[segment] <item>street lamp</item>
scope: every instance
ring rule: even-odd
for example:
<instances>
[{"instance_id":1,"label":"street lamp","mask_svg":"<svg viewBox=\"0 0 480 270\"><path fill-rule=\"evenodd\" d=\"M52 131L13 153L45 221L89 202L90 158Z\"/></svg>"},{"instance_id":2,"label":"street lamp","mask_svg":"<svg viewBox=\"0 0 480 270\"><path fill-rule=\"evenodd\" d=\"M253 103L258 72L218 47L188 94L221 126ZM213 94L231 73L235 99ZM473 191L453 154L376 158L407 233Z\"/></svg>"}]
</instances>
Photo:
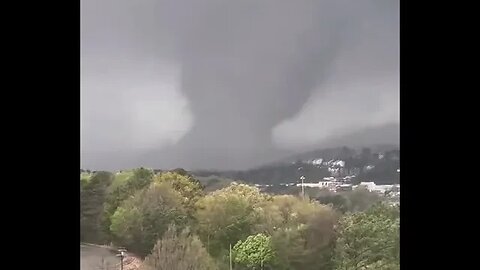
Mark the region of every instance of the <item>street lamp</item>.
<instances>
[{"instance_id":1,"label":"street lamp","mask_svg":"<svg viewBox=\"0 0 480 270\"><path fill-rule=\"evenodd\" d=\"M300 178L302 185L301 183L302 189L302 194L303 200L305 196L304 191L304 181L305 177L302 175ZM297 171L303 171L303 166L301 166L297 168Z\"/></svg>"},{"instance_id":2,"label":"street lamp","mask_svg":"<svg viewBox=\"0 0 480 270\"><path fill-rule=\"evenodd\" d=\"M304 181L305 177L303 175L300 177L302 184L301 183L302 187L302 194L304 200L305 198L304 183Z\"/></svg>"},{"instance_id":3,"label":"street lamp","mask_svg":"<svg viewBox=\"0 0 480 270\"><path fill-rule=\"evenodd\" d=\"M120 262L121 270L123 270L123 260L126 255L126 249L124 248L119 248L118 251L120 253L115 256L120 257Z\"/></svg>"}]
</instances>

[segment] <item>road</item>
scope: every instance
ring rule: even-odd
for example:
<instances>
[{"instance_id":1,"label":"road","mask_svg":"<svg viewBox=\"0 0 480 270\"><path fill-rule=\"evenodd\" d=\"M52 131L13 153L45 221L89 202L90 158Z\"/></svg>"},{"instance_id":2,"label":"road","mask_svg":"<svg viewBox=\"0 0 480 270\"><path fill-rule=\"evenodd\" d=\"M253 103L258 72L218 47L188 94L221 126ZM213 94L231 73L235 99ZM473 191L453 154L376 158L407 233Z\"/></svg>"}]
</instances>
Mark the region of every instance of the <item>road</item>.
<instances>
[{"instance_id":1,"label":"road","mask_svg":"<svg viewBox=\"0 0 480 270\"><path fill-rule=\"evenodd\" d=\"M102 268L102 258L104 262L104 265L109 265L108 270L112 270L116 269L115 267L119 262L119 258L116 257L114 253L112 253L109 249L95 246L85 245L81 245L81 249L80 253L81 261L81 270L93 270L108 269L106 268Z\"/></svg>"}]
</instances>

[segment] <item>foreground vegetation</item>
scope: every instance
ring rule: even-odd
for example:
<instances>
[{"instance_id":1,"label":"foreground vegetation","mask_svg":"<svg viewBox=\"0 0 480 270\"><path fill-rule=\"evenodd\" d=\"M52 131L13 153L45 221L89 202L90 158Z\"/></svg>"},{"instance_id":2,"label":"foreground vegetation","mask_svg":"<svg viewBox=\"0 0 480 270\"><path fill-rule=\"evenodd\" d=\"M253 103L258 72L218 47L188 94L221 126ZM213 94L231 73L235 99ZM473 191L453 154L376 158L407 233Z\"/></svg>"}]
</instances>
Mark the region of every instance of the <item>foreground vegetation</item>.
<instances>
[{"instance_id":1,"label":"foreground vegetation","mask_svg":"<svg viewBox=\"0 0 480 270\"><path fill-rule=\"evenodd\" d=\"M201 182L181 170L156 174L151 170L141 168L120 173L98 172L91 174L81 173L80 188L81 192L81 241L102 244L112 243L123 246L145 259L143 268L153 270L228 269L231 262L233 269L314 269L318 270L351 269L399 269L399 207L389 206L360 193L354 196L345 204L326 200L321 203L293 195L271 195L251 186L234 182L213 191L207 192Z\"/></svg>"}]
</instances>

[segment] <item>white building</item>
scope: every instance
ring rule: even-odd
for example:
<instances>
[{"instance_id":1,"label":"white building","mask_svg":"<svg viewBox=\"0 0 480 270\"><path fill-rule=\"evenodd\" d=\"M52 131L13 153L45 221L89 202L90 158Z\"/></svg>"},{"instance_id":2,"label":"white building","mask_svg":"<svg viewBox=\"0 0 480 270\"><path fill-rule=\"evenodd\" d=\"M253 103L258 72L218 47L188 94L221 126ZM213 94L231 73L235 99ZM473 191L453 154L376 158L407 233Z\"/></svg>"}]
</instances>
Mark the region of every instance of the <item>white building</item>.
<instances>
[{"instance_id":1,"label":"white building","mask_svg":"<svg viewBox=\"0 0 480 270\"><path fill-rule=\"evenodd\" d=\"M371 192L375 192L383 195L386 191L393 190L396 188L399 188L399 185L377 185L373 182L362 182L356 187L363 187L370 191Z\"/></svg>"},{"instance_id":2,"label":"white building","mask_svg":"<svg viewBox=\"0 0 480 270\"><path fill-rule=\"evenodd\" d=\"M340 191L351 191L353 188L351 184L343 184L336 186L336 190L337 192Z\"/></svg>"},{"instance_id":3,"label":"white building","mask_svg":"<svg viewBox=\"0 0 480 270\"><path fill-rule=\"evenodd\" d=\"M306 187L320 187L319 183L303 183L303 186ZM297 186L302 186L302 183L298 183Z\"/></svg>"},{"instance_id":4,"label":"white building","mask_svg":"<svg viewBox=\"0 0 480 270\"><path fill-rule=\"evenodd\" d=\"M345 167L345 161L341 160L337 160L334 164L334 166L343 167L341 168Z\"/></svg>"},{"instance_id":5,"label":"white building","mask_svg":"<svg viewBox=\"0 0 480 270\"><path fill-rule=\"evenodd\" d=\"M374 188L375 190L376 184L373 182L362 182L356 187L363 187L370 191L372 191Z\"/></svg>"},{"instance_id":6,"label":"white building","mask_svg":"<svg viewBox=\"0 0 480 270\"><path fill-rule=\"evenodd\" d=\"M303 186L306 187L312 187L320 188L320 189L324 188L328 189L332 191L336 191L336 188L344 183L336 181L331 181L335 179L333 177L331 178L326 178L330 180L320 181L317 183L303 183ZM298 183L297 186L302 186L302 183Z\"/></svg>"},{"instance_id":7,"label":"white building","mask_svg":"<svg viewBox=\"0 0 480 270\"><path fill-rule=\"evenodd\" d=\"M371 191L376 192L380 194L385 194L386 191L391 190L392 190L393 186L394 185L376 185L374 189Z\"/></svg>"},{"instance_id":8,"label":"white building","mask_svg":"<svg viewBox=\"0 0 480 270\"><path fill-rule=\"evenodd\" d=\"M319 181L319 188L325 188L330 190L331 191L336 191L337 187L343 184L342 182L332 181Z\"/></svg>"},{"instance_id":9,"label":"white building","mask_svg":"<svg viewBox=\"0 0 480 270\"><path fill-rule=\"evenodd\" d=\"M321 157L320 159L316 159L312 161L312 164L317 165L322 165L323 160Z\"/></svg>"}]
</instances>

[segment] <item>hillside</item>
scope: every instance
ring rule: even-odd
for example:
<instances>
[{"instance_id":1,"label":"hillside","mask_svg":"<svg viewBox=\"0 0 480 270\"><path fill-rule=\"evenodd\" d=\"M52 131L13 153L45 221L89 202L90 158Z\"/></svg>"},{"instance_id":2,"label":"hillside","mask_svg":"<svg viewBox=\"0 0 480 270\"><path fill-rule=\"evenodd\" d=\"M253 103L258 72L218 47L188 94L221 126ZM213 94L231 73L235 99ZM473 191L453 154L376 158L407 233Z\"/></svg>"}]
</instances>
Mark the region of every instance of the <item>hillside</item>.
<instances>
[{"instance_id":1,"label":"hillside","mask_svg":"<svg viewBox=\"0 0 480 270\"><path fill-rule=\"evenodd\" d=\"M221 189L227 186L235 180L219 176L214 175L204 176L195 175L194 177L204 186L204 190L206 193Z\"/></svg>"},{"instance_id":2,"label":"hillside","mask_svg":"<svg viewBox=\"0 0 480 270\"><path fill-rule=\"evenodd\" d=\"M348 158L356 154L361 152L362 148L355 148L343 146L343 147L326 148L322 149L318 149L311 151L304 152L291 156L281 160L276 163L289 163L298 161L302 161L321 158L326 159L343 159ZM379 145L374 145L364 148L363 149L369 149L373 153L377 153L386 152L394 150L399 149L399 147L395 145L387 144L377 144Z\"/></svg>"},{"instance_id":3,"label":"hillside","mask_svg":"<svg viewBox=\"0 0 480 270\"><path fill-rule=\"evenodd\" d=\"M198 177L212 177L214 176L233 179L242 180L249 183L262 184L271 184L294 183L298 182L301 176L305 176L305 182L317 182L325 177L334 177L355 176L354 183L362 181L372 181L378 184L394 184L399 183L400 153L399 148L392 145L378 145L371 148L364 148L360 150L346 147L342 147L316 150L299 154L275 163L269 164L248 170L238 171L209 171L205 170L191 172Z\"/></svg>"}]
</instances>

